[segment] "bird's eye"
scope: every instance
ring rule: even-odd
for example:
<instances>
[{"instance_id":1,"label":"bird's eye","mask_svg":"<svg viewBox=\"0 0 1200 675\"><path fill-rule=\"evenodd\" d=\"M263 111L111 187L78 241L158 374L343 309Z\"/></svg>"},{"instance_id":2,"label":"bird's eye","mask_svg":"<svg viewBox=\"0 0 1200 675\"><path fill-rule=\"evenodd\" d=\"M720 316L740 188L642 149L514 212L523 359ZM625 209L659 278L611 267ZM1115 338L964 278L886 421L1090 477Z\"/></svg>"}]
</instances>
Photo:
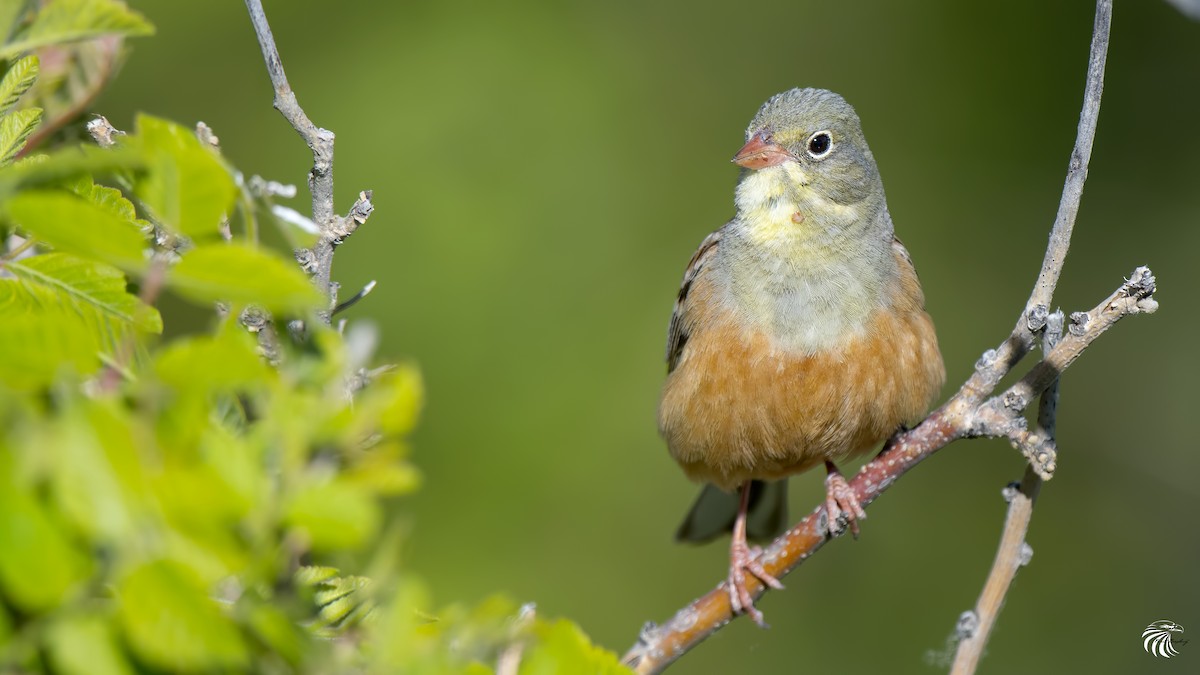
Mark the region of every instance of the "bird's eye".
<instances>
[{"instance_id":1,"label":"bird's eye","mask_svg":"<svg viewBox=\"0 0 1200 675\"><path fill-rule=\"evenodd\" d=\"M815 133L809 138L807 146L808 154L815 159L822 159L831 152L833 144L830 131L820 131Z\"/></svg>"}]
</instances>

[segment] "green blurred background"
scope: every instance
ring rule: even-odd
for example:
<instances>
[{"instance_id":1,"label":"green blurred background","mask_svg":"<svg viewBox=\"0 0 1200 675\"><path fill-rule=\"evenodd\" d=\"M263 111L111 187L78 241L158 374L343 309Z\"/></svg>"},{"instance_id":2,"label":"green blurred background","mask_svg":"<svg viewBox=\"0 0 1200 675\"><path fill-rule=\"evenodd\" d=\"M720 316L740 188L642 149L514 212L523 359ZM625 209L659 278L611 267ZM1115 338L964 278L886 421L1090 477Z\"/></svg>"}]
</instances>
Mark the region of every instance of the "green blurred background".
<instances>
[{"instance_id":1,"label":"green blurred background","mask_svg":"<svg viewBox=\"0 0 1200 675\"><path fill-rule=\"evenodd\" d=\"M797 85L838 90L857 107L884 177L896 226L920 269L953 386L964 381L979 354L1005 337L1030 291L1057 204L1078 115L1093 14L1091 2L923 3L758 2L396 3L277 0L265 3L291 81L312 120L337 133L337 210L345 212L359 189L375 189L376 214L339 252L334 274L348 293L374 278L380 287L349 316L382 327L384 356L417 360L427 379L428 403L414 447L427 480L420 494L400 506L411 516L405 563L432 583L438 603L475 602L497 590L577 621L598 642L621 653L647 620L662 620L723 577L727 548L676 546L671 533L696 492L668 457L653 425L666 325L682 270L698 241L730 217L736 169L729 163L750 117L767 96ZM1068 312L1092 307L1138 264L1150 264L1161 282L1159 314L1131 319L1104 336L1068 373L1062 390L1059 475L1043 490L1028 538L1036 555L1016 581L980 672L1063 673L1197 672L1200 640L1172 662L1156 661L1140 649L1141 630L1163 617L1200 632L1200 460L1195 439L1200 226L1200 29L1162 1L1118 2L1098 138L1074 243L1056 299ZM860 541L835 541L760 603L773 629L738 620L674 666L677 673L781 672L935 673L959 613L973 605L993 555L1005 508L999 490L1023 471L1018 454L1002 442L957 443L909 475L872 509ZM243 171L303 185L309 152L270 105L271 91L242 3L132 0L159 28L158 36L137 41L122 74L94 108L125 129L138 109L215 128L227 156ZM811 509L822 493L819 475L793 479L794 512Z\"/></svg>"}]
</instances>

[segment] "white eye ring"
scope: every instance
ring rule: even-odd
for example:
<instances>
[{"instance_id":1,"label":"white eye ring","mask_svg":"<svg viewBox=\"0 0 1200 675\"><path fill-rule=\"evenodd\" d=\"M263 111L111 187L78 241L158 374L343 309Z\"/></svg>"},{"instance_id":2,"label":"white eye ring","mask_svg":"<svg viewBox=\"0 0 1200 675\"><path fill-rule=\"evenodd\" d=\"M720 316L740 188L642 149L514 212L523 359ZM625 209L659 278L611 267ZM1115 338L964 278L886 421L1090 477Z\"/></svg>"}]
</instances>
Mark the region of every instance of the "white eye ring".
<instances>
[{"instance_id":1,"label":"white eye ring","mask_svg":"<svg viewBox=\"0 0 1200 675\"><path fill-rule=\"evenodd\" d=\"M823 159L832 152L834 145L831 132L828 130L821 130L811 135L806 143L806 151L808 155L814 159Z\"/></svg>"}]
</instances>

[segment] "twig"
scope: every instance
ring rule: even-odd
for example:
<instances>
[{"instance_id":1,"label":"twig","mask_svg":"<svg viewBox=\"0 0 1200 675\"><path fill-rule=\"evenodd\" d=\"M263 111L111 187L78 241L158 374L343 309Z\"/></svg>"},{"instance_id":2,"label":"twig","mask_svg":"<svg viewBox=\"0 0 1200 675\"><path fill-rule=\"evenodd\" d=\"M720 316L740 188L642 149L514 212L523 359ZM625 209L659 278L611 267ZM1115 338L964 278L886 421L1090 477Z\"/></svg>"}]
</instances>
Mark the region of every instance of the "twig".
<instances>
[{"instance_id":1,"label":"twig","mask_svg":"<svg viewBox=\"0 0 1200 675\"><path fill-rule=\"evenodd\" d=\"M282 353L279 341L271 315L260 307L250 306L243 310L239 317L239 322L250 332L256 335L260 353L269 364L277 367L282 361Z\"/></svg>"},{"instance_id":2,"label":"twig","mask_svg":"<svg viewBox=\"0 0 1200 675\"><path fill-rule=\"evenodd\" d=\"M1112 0L1098 0L1096 10L1084 97L1077 133L1076 143L1072 152L1059 208L1036 285L1027 305L1027 312L1040 308L1048 309L1066 257L1086 178L1098 119L1109 39L1112 9Z\"/></svg>"},{"instance_id":3,"label":"twig","mask_svg":"<svg viewBox=\"0 0 1200 675\"><path fill-rule=\"evenodd\" d=\"M526 635L535 618L536 608L532 602L522 606L510 629L510 642L499 654L495 671L496 675L517 675L519 671L522 657L528 639Z\"/></svg>"},{"instance_id":4,"label":"twig","mask_svg":"<svg viewBox=\"0 0 1200 675\"><path fill-rule=\"evenodd\" d=\"M312 216L320 232L316 241L303 257L300 250L296 252L297 258L312 276L315 284L328 297L329 303L317 316L326 324L330 323L332 309L337 303L336 292L331 278L334 249L366 219L373 207L370 203L369 192L360 193L360 199L346 218L335 217L333 190L333 167L334 133L316 126L305 114L287 80L278 51L260 0L245 0L263 55L267 70L275 91L274 105L308 145L313 154L313 166L309 173L308 182L312 196ZM363 209L361 205L364 195L369 208Z\"/></svg>"},{"instance_id":5,"label":"twig","mask_svg":"<svg viewBox=\"0 0 1200 675\"><path fill-rule=\"evenodd\" d=\"M113 147L116 143L115 136L121 135L125 135L125 132L117 129L103 115L97 115L86 124L86 129L100 147L107 148Z\"/></svg>"},{"instance_id":6,"label":"twig","mask_svg":"<svg viewBox=\"0 0 1200 675\"><path fill-rule=\"evenodd\" d=\"M373 291L377 284L374 279L365 285L360 291L350 298L334 308L333 313L335 315L349 308L358 302L371 292Z\"/></svg>"},{"instance_id":7,"label":"twig","mask_svg":"<svg viewBox=\"0 0 1200 675\"><path fill-rule=\"evenodd\" d=\"M314 164L309 176L314 221L322 225L332 220L334 211L332 173L334 136L333 132L316 127L304 112L289 84L270 28L260 0L246 0L246 5L261 48L268 73L275 91L273 105L285 118L308 145L313 154Z\"/></svg>"},{"instance_id":8,"label":"twig","mask_svg":"<svg viewBox=\"0 0 1200 675\"><path fill-rule=\"evenodd\" d=\"M10 250L0 254L0 267L2 267L7 263L18 259L27 251L37 244L37 240L31 236L23 240L20 244Z\"/></svg>"},{"instance_id":9,"label":"twig","mask_svg":"<svg viewBox=\"0 0 1200 675\"><path fill-rule=\"evenodd\" d=\"M37 128L17 154L18 158L25 157L47 139L88 110L103 91L115 72L124 37L109 34L81 44L75 47L61 46L50 48L54 51L72 53L74 58L79 58L79 50L90 43L95 46L103 60L96 69L102 72L100 76L89 81L82 96L70 102L70 104ZM43 77L50 81L52 73L44 72ZM106 143L101 143L102 147L107 147Z\"/></svg>"},{"instance_id":10,"label":"twig","mask_svg":"<svg viewBox=\"0 0 1200 675\"><path fill-rule=\"evenodd\" d=\"M1009 505L996 558L974 609L963 613L958 622L958 643L951 675L970 675L975 672L1002 606L1005 597L1018 570L1028 564L1033 552L1026 539L1033 508L1043 481L1032 463L1027 465L1020 483L1006 487L1003 493ZM1041 396L1036 433L1045 438L1054 439L1059 384L1056 380ZM1049 315L1043 340L1043 352L1051 352L1061 339L1063 328L1063 315L1060 311Z\"/></svg>"},{"instance_id":11,"label":"twig","mask_svg":"<svg viewBox=\"0 0 1200 675\"><path fill-rule=\"evenodd\" d=\"M1035 347L1037 333L1044 327L1051 300L1066 257L1087 174L1098 118L1110 29L1112 0L1097 0L1097 4L1084 97L1075 143L1070 158L1066 180L1040 272L1025 308L1010 337L997 350L984 354L983 367L979 367L963 387L968 391L968 403L977 404L993 390L1012 367Z\"/></svg>"},{"instance_id":12,"label":"twig","mask_svg":"<svg viewBox=\"0 0 1200 675\"><path fill-rule=\"evenodd\" d=\"M951 398L916 427L892 438L877 458L865 465L849 484L864 508L913 466L956 439L967 437L1007 437L1029 459L1034 480L1025 481L1030 490L1053 473L1056 461L1051 412L1041 427L1029 432L1023 414L1032 398L1047 390L1092 341L1125 315L1154 312L1155 280L1148 268L1139 267L1120 289L1090 312L1073 314L1069 332L1027 375L999 395L992 395L1003 378L1035 347L1037 337L1048 326L1050 302L1065 260L1086 177L1098 117L1111 16L1111 0L1098 0L1083 108L1060 204L1040 274L1025 308L1011 334L995 349L987 351L976 364L975 371ZM647 624L624 660L639 673L657 673L734 618L724 582L713 591L683 609L664 625ZM780 579L826 543L825 509L821 506L771 544L760 557L767 573ZM744 583L755 599L766 590L754 575L747 575ZM1029 517L1025 514L1025 526L1016 528L1023 535Z\"/></svg>"}]
</instances>

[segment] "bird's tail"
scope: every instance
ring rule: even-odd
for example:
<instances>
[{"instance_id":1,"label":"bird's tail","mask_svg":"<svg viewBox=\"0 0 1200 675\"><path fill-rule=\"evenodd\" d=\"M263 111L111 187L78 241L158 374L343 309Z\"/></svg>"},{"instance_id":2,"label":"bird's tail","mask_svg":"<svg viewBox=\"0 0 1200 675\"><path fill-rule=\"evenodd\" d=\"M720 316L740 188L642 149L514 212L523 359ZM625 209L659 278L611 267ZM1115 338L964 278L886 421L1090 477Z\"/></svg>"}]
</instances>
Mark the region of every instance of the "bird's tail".
<instances>
[{"instance_id":1,"label":"bird's tail","mask_svg":"<svg viewBox=\"0 0 1200 675\"><path fill-rule=\"evenodd\" d=\"M733 530L741 496L736 492L728 493L711 484L706 484L676 533L676 540L697 543L704 543ZM768 482L755 480L751 482L747 523L747 535L749 540L762 541L770 540L785 530L787 525L787 512L786 479Z\"/></svg>"}]
</instances>

